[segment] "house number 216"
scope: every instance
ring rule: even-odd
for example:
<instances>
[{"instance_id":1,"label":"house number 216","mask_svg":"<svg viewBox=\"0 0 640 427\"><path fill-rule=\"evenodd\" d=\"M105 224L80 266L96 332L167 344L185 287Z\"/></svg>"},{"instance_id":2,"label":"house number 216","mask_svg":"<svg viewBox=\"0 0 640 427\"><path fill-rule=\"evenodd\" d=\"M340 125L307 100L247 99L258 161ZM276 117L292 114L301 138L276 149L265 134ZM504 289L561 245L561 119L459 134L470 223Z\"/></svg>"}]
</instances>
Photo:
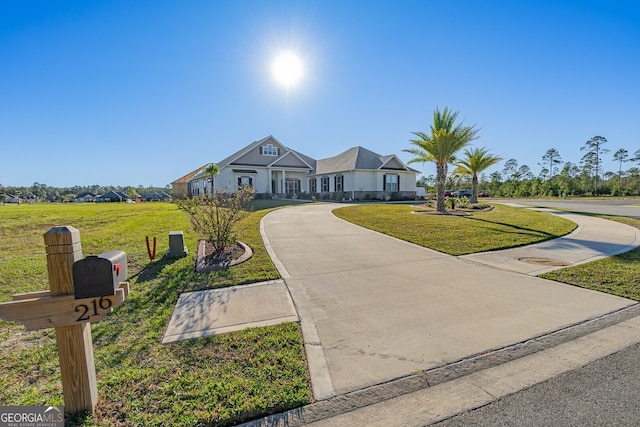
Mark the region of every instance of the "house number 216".
<instances>
[{"instance_id":1,"label":"house number 216","mask_svg":"<svg viewBox=\"0 0 640 427\"><path fill-rule=\"evenodd\" d=\"M99 298L95 298L88 304L81 304L75 307L75 312L81 312L80 316L75 320L79 322L84 321L89 321L91 316L96 316L103 313L98 312L99 309L104 310L108 310L112 305L112 301L108 298L103 296Z\"/></svg>"}]
</instances>

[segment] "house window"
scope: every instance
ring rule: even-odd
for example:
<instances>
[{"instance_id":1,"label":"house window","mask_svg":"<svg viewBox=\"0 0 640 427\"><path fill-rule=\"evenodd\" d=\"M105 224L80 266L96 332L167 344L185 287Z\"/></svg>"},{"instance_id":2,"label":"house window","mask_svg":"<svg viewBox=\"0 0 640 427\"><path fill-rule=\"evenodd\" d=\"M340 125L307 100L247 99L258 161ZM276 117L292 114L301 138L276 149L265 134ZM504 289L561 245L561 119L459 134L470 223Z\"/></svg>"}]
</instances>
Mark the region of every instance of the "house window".
<instances>
[{"instance_id":1,"label":"house window","mask_svg":"<svg viewBox=\"0 0 640 427\"><path fill-rule=\"evenodd\" d=\"M384 175L384 191L389 191L393 192L395 191L399 191L399 175L395 174L391 175L392 174L386 174L388 175Z\"/></svg>"},{"instance_id":2,"label":"house window","mask_svg":"<svg viewBox=\"0 0 640 427\"><path fill-rule=\"evenodd\" d=\"M334 188L336 192L340 192L344 191L343 188L343 176L341 175L336 175L334 178Z\"/></svg>"},{"instance_id":3,"label":"house window","mask_svg":"<svg viewBox=\"0 0 640 427\"><path fill-rule=\"evenodd\" d=\"M324 192L329 192L329 177L322 177L321 180L321 191Z\"/></svg>"},{"instance_id":4,"label":"house window","mask_svg":"<svg viewBox=\"0 0 640 427\"><path fill-rule=\"evenodd\" d=\"M289 194L296 193L300 193L300 180L295 178L286 178L285 181L285 193Z\"/></svg>"},{"instance_id":5,"label":"house window","mask_svg":"<svg viewBox=\"0 0 640 427\"><path fill-rule=\"evenodd\" d=\"M262 151L262 155L269 156L277 156L278 154L278 148L273 146L272 144L268 144L266 145L261 147Z\"/></svg>"},{"instance_id":6,"label":"house window","mask_svg":"<svg viewBox=\"0 0 640 427\"><path fill-rule=\"evenodd\" d=\"M312 194L317 192L316 185L316 180L315 178L311 178L310 180L309 178L309 192L312 193Z\"/></svg>"},{"instance_id":7,"label":"house window","mask_svg":"<svg viewBox=\"0 0 640 427\"><path fill-rule=\"evenodd\" d=\"M242 177L238 177L238 188L241 189L244 187L253 187L253 182L252 177L246 176L240 176Z\"/></svg>"}]
</instances>

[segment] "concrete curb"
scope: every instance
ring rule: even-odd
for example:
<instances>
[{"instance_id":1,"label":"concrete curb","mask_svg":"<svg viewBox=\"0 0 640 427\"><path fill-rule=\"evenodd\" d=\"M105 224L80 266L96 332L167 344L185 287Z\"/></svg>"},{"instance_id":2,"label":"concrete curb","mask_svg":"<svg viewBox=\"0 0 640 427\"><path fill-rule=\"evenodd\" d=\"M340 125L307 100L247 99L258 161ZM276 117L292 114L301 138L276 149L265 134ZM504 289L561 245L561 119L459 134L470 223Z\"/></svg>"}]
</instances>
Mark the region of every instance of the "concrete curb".
<instances>
[{"instance_id":1,"label":"concrete curb","mask_svg":"<svg viewBox=\"0 0 640 427\"><path fill-rule=\"evenodd\" d=\"M337 420L342 416L354 415L353 422L347 425L358 425L354 412L428 389L466 378L521 359L526 363L526 358L567 344L579 342L579 338L588 337L627 322L638 322L640 315L640 302L619 310L553 332L502 348L475 355L432 369L352 392L292 410L242 424L246 427L269 426L301 426L316 423L336 417L336 422L328 422L328 425L345 425L345 419ZM581 349L583 364L576 360L566 370L580 366L611 353L619 350L640 341L640 334L632 335L627 339L611 343L612 347L596 349ZM458 402L462 407L457 407L442 415L433 417L428 421L436 422L466 410L481 406L499 398L493 395L489 401L482 400L481 404L468 406L469 401ZM554 371L553 375L534 380L528 379L528 387L559 373ZM424 425L424 419L415 425ZM377 419L378 424L384 425L381 419ZM574 348L573 353L581 353ZM510 392L519 391L521 387Z\"/></svg>"}]
</instances>

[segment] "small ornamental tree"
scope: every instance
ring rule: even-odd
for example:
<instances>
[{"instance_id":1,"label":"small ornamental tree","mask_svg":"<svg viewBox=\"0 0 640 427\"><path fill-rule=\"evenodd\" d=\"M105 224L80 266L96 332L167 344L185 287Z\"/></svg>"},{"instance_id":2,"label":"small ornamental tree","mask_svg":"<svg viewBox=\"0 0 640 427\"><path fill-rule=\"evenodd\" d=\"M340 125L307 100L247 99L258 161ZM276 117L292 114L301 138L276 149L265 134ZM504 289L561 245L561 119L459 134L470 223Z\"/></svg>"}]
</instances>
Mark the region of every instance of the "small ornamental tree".
<instances>
[{"instance_id":1,"label":"small ornamental tree","mask_svg":"<svg viewBox=\"0 0 640 427\"><path fill-rule=\"evenodd\" d=\"M211 194L215 194L215 177L220 174L220 170L217 164L213 163L210 163L205 169L205 173L210 176L211 184Z\"/></svg>"},{"instance_id":2,"label":"small ornamental tree","mask_svg":"<svg viewBox=\"0 0 640 427\"><path fill-rule=\"evenodd\" d=\"M225 191L199 198L191 198L175 202L179 208L188 214L192 228L200 237L212 245L214 249L214 256L218 256L224 253L225 249L237 242L237 234L235 225L249 214L248 204L253 198L254 192L249 186L240 188L237 192L229 192Z\"/></svg>"}]
</instances>

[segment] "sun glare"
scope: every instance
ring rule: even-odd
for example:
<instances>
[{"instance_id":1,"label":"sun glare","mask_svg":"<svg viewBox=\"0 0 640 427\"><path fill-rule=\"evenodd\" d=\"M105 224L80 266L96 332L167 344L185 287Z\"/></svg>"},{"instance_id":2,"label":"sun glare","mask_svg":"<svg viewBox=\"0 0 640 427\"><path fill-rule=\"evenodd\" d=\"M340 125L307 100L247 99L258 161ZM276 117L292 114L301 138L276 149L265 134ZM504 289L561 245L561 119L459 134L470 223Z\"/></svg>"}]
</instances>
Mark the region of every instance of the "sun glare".
<instances>
[{"instance_id":1,"label":"sun glare","mask_svg":"<svg viewBox=\"0 0 640 427\"><path fill-rule=\"evenodd\" d=\"M300 81L303 76L303 64L298 56L291 52L283 52L276 57L272 66L272 72L275 79L278 83L287 88L294 86Z\"/></svg>"}]
</instances>

